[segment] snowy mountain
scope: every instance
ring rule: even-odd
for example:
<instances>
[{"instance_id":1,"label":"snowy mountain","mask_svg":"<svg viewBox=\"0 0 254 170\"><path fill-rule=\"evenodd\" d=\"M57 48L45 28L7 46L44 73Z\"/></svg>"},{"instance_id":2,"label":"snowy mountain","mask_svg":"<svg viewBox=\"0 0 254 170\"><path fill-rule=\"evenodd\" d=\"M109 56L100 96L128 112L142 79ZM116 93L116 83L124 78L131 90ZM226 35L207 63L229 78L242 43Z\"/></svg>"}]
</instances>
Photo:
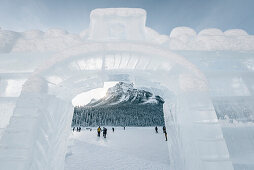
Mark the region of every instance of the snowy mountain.
<instances>
[{"instance_id":1,"label":"snowy mountain","mask_svg":"<svg viewBox=\"0 0 254 170\"><path fill-rule=\"evenodd\" d=\"M136 89L134 88L134 84L132 83L130 84L122 82L120 82L113 87L108 89L106 96L104 98L100 99L97 101L94 99L93 99L85 106L90 106L92 107L106 105L126 104L146 104L151 103L155 104L164 103L163 99L159 96L156 96L149 92L144 90Z\"/></svg>"},{"instance_id":2,"label":"snowy mountain","mask_svg":"<svg viewBox=\"0 0 254 170\"><path fill-rule=\"evenodd\" d=\"M73 119L73 126L80 124L84 126L110 125L119 126L145 126L162 125L164 124L163 111L163 106L164 100L159 96L157 96L148 91L134 88L134 85L128 83L120 82L113 87L108 89L106 96L98 100L92 99L86 106L80 107L75 107Z\"/></svg>"}]
</instances>

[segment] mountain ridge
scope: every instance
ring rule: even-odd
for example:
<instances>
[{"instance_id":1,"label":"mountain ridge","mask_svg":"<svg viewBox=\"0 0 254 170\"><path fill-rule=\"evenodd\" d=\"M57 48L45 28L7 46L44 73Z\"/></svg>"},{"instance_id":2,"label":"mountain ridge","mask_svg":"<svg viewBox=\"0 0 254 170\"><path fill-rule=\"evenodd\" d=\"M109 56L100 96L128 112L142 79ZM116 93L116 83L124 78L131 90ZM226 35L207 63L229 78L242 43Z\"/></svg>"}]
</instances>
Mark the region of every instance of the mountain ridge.
<instances>
[{"instance_id":1,"label":"mountain ridge","mask_svg":"<svg viewBox=\"0 0 254 170\"><path fill-rule=\"evenodd\" d=\"M91 100L85 107L89 106L91 107L95 107L105 105L125 104L142 104L153 103L155 104L164 103L164 101L160 96L152 94L152 93L145 90L139 89L134 88L134 84L132 83L130 84L122 82L119 82L114 86L108 89L106 96L98 100L94 99Z\"/></svg>"}]
</instances>

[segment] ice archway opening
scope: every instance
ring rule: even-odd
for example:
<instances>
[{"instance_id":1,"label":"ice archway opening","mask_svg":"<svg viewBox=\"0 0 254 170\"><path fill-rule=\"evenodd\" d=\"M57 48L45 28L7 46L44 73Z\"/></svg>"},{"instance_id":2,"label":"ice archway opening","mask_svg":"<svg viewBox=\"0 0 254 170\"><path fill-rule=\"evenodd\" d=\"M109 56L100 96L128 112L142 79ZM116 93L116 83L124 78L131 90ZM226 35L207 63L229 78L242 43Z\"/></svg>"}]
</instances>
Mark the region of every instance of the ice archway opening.
<instances>
[{"instance_id":1,"label":"ice archway opening","mask_svg":"<svg viewBox=\"0 0 254 170\"><path fill-rule=\"evenodd\" d=\"M165 123L170 137L168 143L171 169L179 170L183 169L208 170L226 170L233 169L229 156L228 150L223 137L221 129L217 121L217 117L208 94L208 90L205 77L198 69L184 58L158 46L135 42L104 42L102 43L90 42L74 48L64 51L53 58L45 64L38 68L30 78L24 85L20 96L17 102L14 112L7 129L18 129L15 135L11 133L4 133L0 144L6 147L0 149L1 158L5 155L3 159L0 159L2 165L9 167L10 170L40 170L44 169L51 170L59 170L64 168L64 160L67 144L66 142L69 135L73 109L71 101L73 97L82 92L103 86L103 83L107 81L130 81L139 86L163 89L164 93L162 97L165 99L164 110Z\"/></svg>"}]
</instances>

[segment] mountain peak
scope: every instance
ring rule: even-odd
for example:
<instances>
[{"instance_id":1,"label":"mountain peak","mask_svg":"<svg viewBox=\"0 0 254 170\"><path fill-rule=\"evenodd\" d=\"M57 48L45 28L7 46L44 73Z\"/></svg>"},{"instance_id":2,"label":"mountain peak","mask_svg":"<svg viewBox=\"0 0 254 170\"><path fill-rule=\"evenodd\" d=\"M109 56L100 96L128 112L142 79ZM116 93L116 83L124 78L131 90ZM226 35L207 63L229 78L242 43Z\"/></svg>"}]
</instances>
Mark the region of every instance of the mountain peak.
<instances>
[{"instance_id":1,"label":"mountain peak","mask_svg":"<svg viewBox=\"0 0 254 170\"><path fill-rule=\"evenodd\" d=\"M118 92L127 93L128 91L132 91L134 89L134 85L135 84L131 83L120 82L118 83L114 86L108 89L107 94L108 95L110 95L114 93L120 93Z\"/></svg>"},{"instance_id":2,"label":"mountain peak","mask_svg":"<svg viewBox=\"0 0 254 170\"><path fill-rule=\"evenodd\" d=\"M105 97L96 101L97 100L91 100L91 102L85 106L90 106L92 107L106 105L126 104L162 104L164 103L163 99L159 96L156 96L150 92L143 90L134 88L134 84L132 83L119 82L114 86L108 89L108 90Z\"/></svg>"}]
</instances>

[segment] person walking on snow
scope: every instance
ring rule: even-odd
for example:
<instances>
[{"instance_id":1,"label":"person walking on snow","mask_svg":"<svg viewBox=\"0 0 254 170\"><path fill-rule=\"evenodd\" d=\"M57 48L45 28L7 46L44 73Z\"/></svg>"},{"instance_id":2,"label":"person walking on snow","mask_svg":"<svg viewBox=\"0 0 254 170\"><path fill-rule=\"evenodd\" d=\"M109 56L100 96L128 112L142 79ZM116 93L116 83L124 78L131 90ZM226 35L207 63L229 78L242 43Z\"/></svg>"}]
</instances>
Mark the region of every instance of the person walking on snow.
<instances>
[{"instance_id":1,"label":"person walking on snow","mask_svg":"<svg viewBox=\"0 0 254 170\"><path fill-rule=\"evenodd\" d=\"M100 137L101 130L100 125L97 129L98 137Z\"/></svg>"},{"instance_id":2,"label":"person walking on snow","mask_svg":"<svg viewBox=\"0 0 254 170\"><path fill-rule=\"evenodd\" d=\"M167 142L167 132L165 132L165 137Z\"/></svg>"},{"instance_id":3,"label":"person walking on snow","mask_svg":"<svg viewBox=\"0 0 254 170\"><path fill-rule=\"evenodd\" d=\"M112 127L112 131L114 132L114 127Z\"/></svg>"},{"instance_id":4,"label":"person walking on snow","mask_svg":"<svg viewBox=\"0 0 254 170\"><path fill-rule=\"evenodd\" d=\"M167 140L167 135L166 128L167 127L163 126L163 133L165 134L166 142Z\"/></svg>"},{"instance_id":5,"label":"person walking on snow","mask_svg":"<svg viewBox=\"0 0 254 170\"><path fill-rule=\"evenodd\" d=\"M103 129L103 137L106 138L107 130L104 126Z\"/></svg>"},{"instance_id":6,"label":"person walking on snow","mask_svg":"<svg viewBox=\"0 0 254 170\"><path fill-rule=\"evenodd\" d=\"M155 130L157 134L158 132L158 127L156 125Z\"/></svg>"},{"instance_id":7,"label":"person walking on snow","mask_svg":"<svg viewBox=\"0 0 254 170\"><path fill-rule=\"evenodd\" d=\"M166 127L164 125L163 127L163 133L167 132L166 131Z\"/></svg>"}]
</instances>

